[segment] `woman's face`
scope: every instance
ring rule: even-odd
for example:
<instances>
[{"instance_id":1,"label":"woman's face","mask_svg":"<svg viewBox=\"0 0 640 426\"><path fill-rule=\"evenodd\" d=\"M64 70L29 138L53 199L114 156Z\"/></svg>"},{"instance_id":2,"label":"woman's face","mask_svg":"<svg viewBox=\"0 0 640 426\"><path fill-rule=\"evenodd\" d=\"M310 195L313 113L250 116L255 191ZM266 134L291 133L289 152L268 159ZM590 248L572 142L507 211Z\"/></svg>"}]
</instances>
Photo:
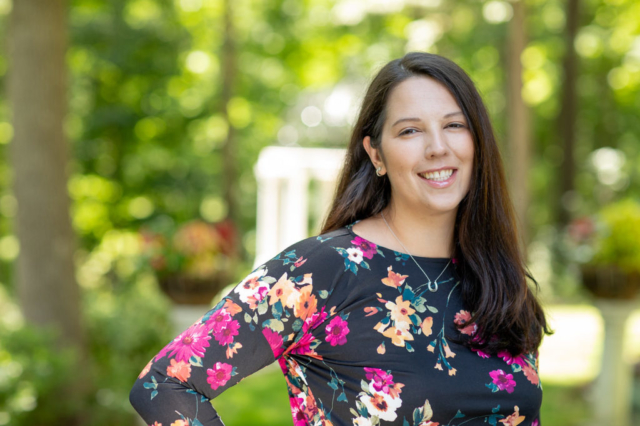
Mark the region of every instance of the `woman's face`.
<instances>
[{"instance_id":1,"label":"woman's face","mask_svg":"<svg viewBox=\"0 0 640 426\"><path fill-rule=\"evenodd\" d=\"M387 173L391 185L392 201L397 207L424 209L426 214L435 214L455 211L469 190L473 166L474 142L469 126L461 109L452 95L442 84L429 77L411 77L397 85L391 92L388 99L386 120L382 132L382 156L379 149L370 147L370 136L365 137L363 143L375 167L382 166L380 173ZM438 170L443 176L429 175L429 172Z\"/></svg>"}]
</instances>

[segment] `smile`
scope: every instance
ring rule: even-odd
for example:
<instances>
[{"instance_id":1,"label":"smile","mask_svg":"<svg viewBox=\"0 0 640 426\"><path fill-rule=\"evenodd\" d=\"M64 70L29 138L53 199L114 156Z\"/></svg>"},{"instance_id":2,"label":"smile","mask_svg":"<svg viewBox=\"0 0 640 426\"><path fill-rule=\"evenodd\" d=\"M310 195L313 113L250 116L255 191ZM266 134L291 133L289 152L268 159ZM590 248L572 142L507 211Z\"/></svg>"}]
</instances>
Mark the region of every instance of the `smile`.
<instances>
[{"instance_id":1,"label":"smile","mask_svg":"<svg viewBox=\"0 0 640 426\"><path fill-rule=\"evenodd\" d=\"M457 174L457 170L451 169L433 173L429 173L425 175L419 173L418 175L421 179L431 186L435 188L444 188L449 186L455 181Z\"/></svg>"}]
</instances>

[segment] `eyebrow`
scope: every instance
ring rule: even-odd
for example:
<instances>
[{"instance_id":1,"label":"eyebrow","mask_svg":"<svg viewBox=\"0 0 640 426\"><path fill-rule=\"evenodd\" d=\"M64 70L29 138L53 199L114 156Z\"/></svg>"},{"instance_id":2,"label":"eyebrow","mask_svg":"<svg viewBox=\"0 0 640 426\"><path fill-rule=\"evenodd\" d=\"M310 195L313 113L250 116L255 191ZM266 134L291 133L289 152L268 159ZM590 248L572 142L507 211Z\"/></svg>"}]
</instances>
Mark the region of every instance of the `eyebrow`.
<instances>
[{"instance_id":1,"label":"eyebrow","mask_svg":"<svg viewBox=\"0 0 640 426\"><path fill-rule=\"evenodd\" d=\"M415 117L409 117L405 118L402 118L396 121L391 127L393 127L400 123L407 121L423 121L419 118ZM460 111L454 111L456 112L451 112L444 115L443 118L446 118L457 115L465 115Z\"/></svg>"}]
</instances>

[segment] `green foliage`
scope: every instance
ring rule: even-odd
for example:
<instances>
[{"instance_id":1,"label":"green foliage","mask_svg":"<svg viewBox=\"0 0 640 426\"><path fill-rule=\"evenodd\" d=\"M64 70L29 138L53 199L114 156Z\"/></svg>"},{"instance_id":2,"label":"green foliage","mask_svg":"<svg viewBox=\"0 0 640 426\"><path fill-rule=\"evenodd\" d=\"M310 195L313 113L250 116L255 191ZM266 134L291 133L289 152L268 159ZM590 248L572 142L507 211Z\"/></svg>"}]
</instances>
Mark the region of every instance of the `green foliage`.
<instances>
[{"instance_id":1,"label":"green foliage","mask_svg":"<svg viewBox=\"0 0 640 426\"><path fill-rule=\"evenodd\" d=\"M617 265L628 272L634 271L640 273L640 203L636 200L627 198L605 206L598 214L598 219L602 226L598 227L594 243L596 250L590 263L605 265Z\"/></svg>"},{"instance_id":2,"label":"green foliage","mask_svg":"<svg viewBox=\"0 0 640 426\"><path fill-rule=\"evenodd\" d=\"M55 332L24 325L17 327L8 327L4 322L0 322L0 423L15 426L42 424L52 424L54 420L77 411L82 405L59 397L61 390L69 387L74 375L74 359L75 353L71 350L58 350L55 345L57 338Z\"/></svg>"}]
</instances>

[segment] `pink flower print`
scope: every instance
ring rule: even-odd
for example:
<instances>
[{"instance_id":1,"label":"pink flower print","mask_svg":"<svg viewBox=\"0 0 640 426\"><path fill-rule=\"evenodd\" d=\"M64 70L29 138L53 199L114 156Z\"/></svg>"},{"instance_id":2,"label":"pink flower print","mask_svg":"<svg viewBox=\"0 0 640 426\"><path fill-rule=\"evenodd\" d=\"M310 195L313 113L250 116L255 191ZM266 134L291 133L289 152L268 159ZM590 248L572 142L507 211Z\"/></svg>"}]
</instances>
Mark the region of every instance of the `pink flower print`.
<instances>
[{"instance_id":1,"label":"pink flower print","mask_svg":"<svg viewBox=\"0 0 640 426\"><path fill-rule=\"evenodd\" d=\"M471 313L465 310L462 310L455 314L454 323L458 325L466 324L471 318ZM476 333L477 329L477 324L474 323L461 329L460 328L460 333L472 336Z\"/></svg>"},{"instance_id":2,"label":"pink flower print","mask_svg":"<svg viewBox=\"0 0 640 426\"><path fill-rule=\"evenodd\" d=\"M475 352L482 358L490 358L491 356L491 355L483 351L478 349L472 349L474 348L470 349Z\"/></svg>"},{"instance_id":3,"label":"pink flower print","mask_svg":"<svg viewBox=\"0 0 640 426\"><path fill-rule=\"evenodd\" d=\"M303 324L302 329L304 333L315 328L319 325L325 320L328 315L325 311L325 307L323 306L320 312L316 312L312 315L307 318Z\"/></svg>"},{"instance_id":4,"label":"pink flower print","mask_svg":"<svg viewBox=\"0 0 640 426\"><path fill-rule=\"evenodd\" d=\"M517 364L521 366L525 366L526 362L523 356L521 355L516 356L518 357L513 357L509 351L505 350L504 350L500 352L499 351L497 355L503 359L508 365Z\"/></svg>"},{"instance_id":5,"label":"pink flower print","mask_svg":"<svg viewBox=\"0 0 640 426\"><path fill-rule=\"evenodd\" d=\"M532 424L532 426L539 426L539 420L537 419L535 419Z\"/></svg>"},{"instance_id":6,"label":"pink flower print","mask_svg":"<svg viewBox=\"0 0 640 426\"><path fill-rule=\"evenodd\" d=\"M489 373L493 380L493 383L497 386L499 390L507 390L508 393L513 393L516 383L513 379L513 374L505 374L504 370L499 369L492 371Z\"/></svg>"},{"instance_id":7,"label":"pink flower print","mask_svg":"<svg viewBox=\"0 0 640 426\"><path fill-rule=\"evenodd\" d=\"M292 346L290 346L290 354L309 355L317 355L314 350L310 348L310 344L315 340L313 335L309 334L304 334L302 338Z\"/></svg>"},{"instance_id":8,"label":"pink flower print","mask_svg":"<svg viewBox=\"0 0 640 426\"><path fill-rule=\"evenodd\" d=\"M364 257L371 259L377 252L377 246L373 243L358 236L350 242L354 244L362 251Z\"/></svg>"},{"instance_id":9,"label":"pink flower print","mask_svg":"<svg viewBox=\"0 0 640 426\"><path fill-rule=\"evenodd\" d=\"M210 385L212 389L216 390L217 388L225 385L230 378L233 367L229 364L225 363L217 362L212 369L207 369L207 374L208 376L207 381Z\"/></svg>"},{"instance_id":10,"label":"pink flower print","mask_svg":"<svg viewBox=\"0 0 640 426\"><path fill-rule=\"evenodd\" d=\"M393 376L380 369L374 368L369 368L365 367L366 376L367 380L372 381L372 385L373 389L377 392L381 391L388 394L389 392L389 388L394 386Z\"/></svg>"},{"instance_id":11,"label":"pink flower print","mask_svg":"<svg viewBox=\"0 0 640 426\"><path fill-rule=\"evenodd\" d=\"M308 423L306 419L305 414L301 406L304 406L304 398L297 397L293 398L290 397L290 403L292 414L293 426L307 426Z\"/></svg>"},{"instance_id":12,"label":"pink flower print","mask_svg":"<svg viewBox=\"0 0 640 426\"><path fill-rule=\"evenodd\" d=\"M231 316L223 309L221 309L216 312L206 321L206 325L215 333L219 333L222 329L226 328L226 327L231 320Z\"/></svg>"},{"instance_id":13,"label":"pink flower print","mask_svg":"<svg viewBox=\"0 0 640 426\"><path fill-rule=\"evenodd\" d=\"M326 334L326 340L333 346L342 345L346 343L347 341L346 335L350 332L347 321L343 320L340 316L335 316L331 321L325 328Z\"/></svg>"},{"instance_id":14,"label":"pink flower print","mask_svg":"<svg viewBox=\"0 0 640 426\"><path fill-rule=\"evenodd\" d=\"M233 291L238 294L242 302L248 303L252 310L256 309L259 302L264 299L264 298L270 289L269 283L261 280L266 274L268 270L262 268L247 276L241 283L237 285Z\"/></svg>"},{"instance_id":15,"label":"pink flower print","mask_svg":"<svg viewBox=\"0 0 640 426\"><path fill-rule=\"evenodd\" d=\"M283 339L278 333L267 327L266 327L261 331L267 340L270 346L275 358L277 358L282 354L284 350L282 347Z\"/></svg>"},{"instance_id":16,"label":"pink flower print","mask_svg":"<svg viewBox=\"0 0 640 426\"><path fill-rule=\"evenodd\" d=\"M492 356L491 355L479 349L470 348L472 349L471 350L475 352L482 358L489 358ZM484 343L484 340L480 338L480 334L475 334L471 340L473 342L479 342L480 344Z\"/></svg>"},{"instance_id":17,"label":"pink flower print","mask_svg":"<svg viewBox=\"0 0 640 426\"><path fill-rule=\"evenodd\" d=\"M233 340L234 336L238 335L238 330L240 326L238 320L234 320L228 323L226 327L217 332L214 331L213 336L218 341L220 345L226 345L234 341Z\"/></svg>"},{"instance_id":18,"label":"pink flower print","mask_svg":"<svg viewBox=\"0 0 640 426\"><path fill-rule=\"evenodd\" d=\"M188 362L191 356L203 357L205 353L206 347L209 347L209 341L211 337L208 333L208 329L199 323L196 323L175 338L167 347L165 352L169 352L169 356L175 356L176 361L183 361Z\"/></svg>"},{"instance_id":19,"label":"pink flower print","mask_svg":"<svg viewBox=\"0 0 640 426\"><path fill-rule=\"evenodd\" d=\"M301 257L297 259L294 263L294 265L296 268L300 266L306 262L307 260L308 259L304 259L301 255Z\"/></svg>"}]
</instances>

